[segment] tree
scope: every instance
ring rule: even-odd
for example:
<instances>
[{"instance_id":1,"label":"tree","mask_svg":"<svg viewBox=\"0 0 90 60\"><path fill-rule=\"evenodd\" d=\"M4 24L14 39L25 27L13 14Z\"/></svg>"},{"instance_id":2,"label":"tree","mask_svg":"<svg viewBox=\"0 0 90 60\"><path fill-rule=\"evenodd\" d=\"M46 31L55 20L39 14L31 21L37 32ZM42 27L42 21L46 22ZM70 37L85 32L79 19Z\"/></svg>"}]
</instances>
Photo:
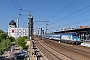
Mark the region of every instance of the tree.
<instances>
[{"instance_id":1,"label":"tree","mask_svg":"<svg viewBox=\"0 0 90 60\"><path fill-rule=\"evenodd\" d=\"M0 30L0 33L6 33L2 30Z\"/></svg>"},{"instance_id":2,"label":"tree","mask_svg":"<svg viewBox=\"0 0 90 60\"><path fill-rule=\"evenodd\" d=\"M11 47L11 41L8 39L4 40L4 38L1 43L0 41L0 54L1 54L5 53L3 52L7 50Z\"/></svg>"},{"instance_id":3,"label":"tree","mask_svg":"<svg viewBox=\"0 0 90 60\"><path fill-rule=\"evenodd\" d=\"M19 37L18 40L18 45L22 47L23 49L27 49L27 48L26 44L25 39L29 38L26 36L22 37Z\"/></svg>"},{"instance_id":4,"label":"tree","mask_svg":"<svg viewBox=\"0 0 90 60\"><path fill-rule=\"evenodd\" d=\"M11 40L15 39L11 37L10 39L9 39L7 34L2 30L0 30L0 55L4 53L4 51L9 49L11 46Z\"/></svg>"},{"instance_id":5,"label":"tree","mask_svg":"<svg viewBox=\"0 0 90 60\"><path fill-rule=\"evenodd\" d=\"M9 37L9 38L11 42L15 42L15 38L13 37Z\"/></svg>"},{"instance_id":6,"label":"tree","mask_svg":"<svg viewBox=\"0 0 90 60\"><path fill-rule=\"evenodd\" d=\"M6 39L8 35L6 34L5 33L3 30L0 30L0 41L1 43L2 39Z\"/></svg>"}]
</instances>

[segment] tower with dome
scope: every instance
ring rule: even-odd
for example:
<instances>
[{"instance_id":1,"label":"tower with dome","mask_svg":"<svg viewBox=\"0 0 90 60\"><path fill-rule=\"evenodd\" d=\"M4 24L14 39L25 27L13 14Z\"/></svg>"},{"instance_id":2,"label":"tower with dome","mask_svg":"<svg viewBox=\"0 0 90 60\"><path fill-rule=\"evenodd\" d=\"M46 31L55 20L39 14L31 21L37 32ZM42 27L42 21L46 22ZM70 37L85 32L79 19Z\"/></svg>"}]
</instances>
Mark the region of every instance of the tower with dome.
<instances>
[{"instance_id":1,"label":"tower with dome","mask_svg":"<svg viewBox=\"0 0 90 60\"><path fill-rule=\"evenodd\" d=\"M24 36L28 36L28 28L21 27L17 26L20 24L18 24L18 20L17 18L17 23L13 20L9 22L8 31L8 35L13 37L16 38Z\"/></svg>"}]
</instances>

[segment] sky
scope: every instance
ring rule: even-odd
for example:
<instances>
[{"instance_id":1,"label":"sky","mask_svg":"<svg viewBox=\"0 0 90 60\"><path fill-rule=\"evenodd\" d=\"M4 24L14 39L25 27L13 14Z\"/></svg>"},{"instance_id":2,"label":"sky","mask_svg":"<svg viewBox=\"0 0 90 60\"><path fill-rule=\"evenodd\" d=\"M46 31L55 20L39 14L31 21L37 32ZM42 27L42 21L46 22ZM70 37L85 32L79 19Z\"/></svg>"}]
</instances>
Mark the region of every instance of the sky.
<instances>
[{"instance_id":1,"label":"sky","mask_svg":"<svg viewBox=\"0 0 90 60\"><path fill-rule=\"evenodd\" d=\"M38 29L40 32L40 28L41 28L46 31L46 22L35 22L36 21L48 21L47 24L48 33L49 32L59 31L63 28L67 28L71 27L72 28L76 28L82 25L85 26L90 25L90 0L0 0L0 29L4 30L6 33L8 30L8 26L10 21L12 20L16 21L17 18L19 18L19 26L22 27L28 27L28 16L29 18L28 14L29 15L28 11L24 11L27 10L29 10L32 15L34 19L34 32L35 30L37 33ZM21 9L23 10L20 10ZM20 14L22 15L19 15ZM27 16L24 16L25 15Z\"/></svg>"}]
</instances>

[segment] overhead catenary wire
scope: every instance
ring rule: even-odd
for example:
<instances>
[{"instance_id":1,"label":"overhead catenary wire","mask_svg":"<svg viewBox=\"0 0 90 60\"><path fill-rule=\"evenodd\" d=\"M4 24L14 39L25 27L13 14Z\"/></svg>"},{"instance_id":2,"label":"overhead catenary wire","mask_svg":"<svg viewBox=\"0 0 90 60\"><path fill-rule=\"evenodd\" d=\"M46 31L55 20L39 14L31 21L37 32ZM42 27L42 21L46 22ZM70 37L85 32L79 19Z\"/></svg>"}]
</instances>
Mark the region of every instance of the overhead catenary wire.
<instances>
[{"instance_id":1,"label":"overhead catenary wire","mask_svg":"<svg viewBox=\"0 0 90 60\"><path fill-rule=\"evenodd\" d=\"M88 6L84 8L77 11L66 16L50 24L49 25L57 23L57 22L69 17L70 16L75 14L86 9L90 7L90 6Z\"/></svg>"},{"instance_id":2,"label":"overhead catenary wire","mask_svg":"<svg viewBox=\"0 0 90 60\"><path fill-rule=\"evenodd\" d=\"M87 11L86 11L83 13L76 15L69 18L68 19L78 16L85 14L84 13L88 13L90 10L89 10ZM78 19L78 18L77 17L77 19Z\"/></svg>"},{"instance_id":3,"label":"overhead catenary wire","mask_svg":"<svg viewBox=\"0 0 90 60\"><path fill-rule=\"evenodd\" d=\"M18 0L17 1L17 3L20 9L21 9L20 4L19 6Z\"/></svg>"},{"instance_id":4,"label":"overhead catenary wire","mask_svg":"<svg viewBox=\"0 0 90 60\"><path fill-rule=\"evenodd\" d=\"M73 25L71 26L76 25L81 23L85 23L86 20L86 22L90 20L90 19L83 19L85 20L81 20L73 23L63 25L64 28L64 26L68 26L68 25L70 26ZM60 27L60 26L59 25L59 27Z\"/></svg>"},{"instance_id":5,"label":"overhead catenary wire","mask_svg":"<svg viewBox=\"0 0 90 60\"><path fill-rule=\"evenodd\" d=\"M66 25L67 26L69 27L75 25L82 23L84 23L90 20L90 19L85 19L71 23L67 24L62 25L64 26L58 26L60 27L64 27L64 29ZM80 18L83 18L89 16L90 16L90 14L87 15ZM75 20L77 20L76 18ZM85 11L85 13L86 13L86 12Z\"/></svg>"},{"instance_id":6,"label":"overhead catenary wire","mask_svg":"<svg viewBox=\"0 0 90 60\"><path fill-rule=\"evenodd\" d=\"M46 20L46 19L34 12L30 10L30 11L34 13L45 20ZM17 1L18 5L21 10L19 3L18 2L18 0Z\"/></svg>"},{"instance_id":7,"label":"overhead catenary wire","mask_svg":"<svg viewBox=\"0 0 90 60\"><path fill-rule=\"evenodd\" d=\"M72 4L75 0L72 1L67 5L55 14L49 19L47 20L49 20L54 17L65 9Z\"/></svg>"},{"instance_id":8,"label":"overhead catenary wire","mask_svg":"<svg viewBox=\"0 0 90 60\"><path fill-rule=\"evenodd\" d=\"M44 19L48 21L55 16L61 12L73 3L75 0L72 1L67 5L55 14L49 19ZM37 15L41 17L42 18L44 18L40 16L41 15L35 14ZM45 28L44 26L43 28Z\"/></svg>"},{"instance_id":9,"label":"overhead catenary wire","mask_svg":"<svg viewBox=\"0 0 90 60\"><path fill-rule=\"evenodd\" d=\"M45 18L36 13L31 10L30 11L32 12L43 19L48 21L49 20Z\"/></svg>"},{"instance_id":10,"label":"overhead catenary wire","mask_svg":"<svg viewBox=\"0 0 90 60\"><path fill-rule=\"evenodd\" d=\"M34 12L32 11L30 11L36 14L36 15L48 21L59 13L61 12L74 2L76 0L71 1L68 5L67 5L55 14L49 19L47 19Z\"/></svg>"},{"instance_id":11,"label":"overhead catenary wire","mask_svg":"<svg viewBox=\"0 0 90 60\"><path fill-rule=\"evenodd\" d=\"M23 21L23 20L22 16L27 16L29 15L20 15L23 13L20 11L20 14L19 15L22 21L22 23L26 21ZM19 11L20 10L22 10L22 9L19 3L19 0L17 0L17 6L19 7ZM25 24L24 23L24 25L25 25Z\"/></svg>"},{"instance_id":12,"label":"overhead catenary wire","mask_svg":"<svg viewBox=\"0 0 90 60\"><path fill-rule=\"evenodd\" d=\"M77 11L78 12L73 13L51 24L53 24L68 17L77 13L81 11ZM37 14L40 17L44 19L43 17ZM75 0L72 1L72 4ZM20 4L17 1L18 5ZM71 3L68 6L71 5ZM55 16L56 16L58 13ZM54 14L53 17L54 17ZM64 11L62 10L62 11ZM17 0L18 1L18 0ZM20 6L19 6L20 7ZM66 7L67 8L67 7ZM83 9L84 10L84 9ZM82 10L81 10L82 11ZM35 14L36 14L36 13ZM46 19L45 20L46 20Z\"/></svg>"},{"instance_id":13,"label":"overhead catenary wire","mask_svg":"<svg viewBox=\"0 0 90 60\"><path fill-rule=\"evenodd\" d=\"M57 14L61 12L74 2L76 0L71 1L68 5L67 5L54 15L53 16L53 17L57 15ZM44 19L45 20L49 21L49 19L47 19L34 12L30 10L32 12L38 16ZM18 0L17 1L18 5L21 10L20 4L19 6Z\"/></svg>"},{"instance_id":14,"label":"overhead catenary wire","mask_svg":"<svg viewBox=\"0 0 90 60\"><path fill-rule=\"evenodd\" d=\"M38 16L44 19L45 20L49 21L52 17L56 16L57 14L61 12L74 2L76 0L71 1L68 5L67 5L54 15L49 19L47 19L34 12L31 10L29 10ZM21 10L20 4L19 6L18 0L17 1L18 5Z\"/></svg>"},{"instance_id":15,"label":"overhead catenary wire","mask_svg":"<svg viewBox=\"0 0 90 60\"><path fill-rule=\"evenodd\" d=\"M29 11L32 12L38 16L44 19L44 20L48 20L38 14L34 12L31 10ZM19 4L18 0L17 1L17 3L20 9L22 9L20 5Z\"/></svg>"},{"instance_id":16,"label":"overhead catenary wire","mask_svg":"<svg viewBox=\"0 0 90 60\"><path fill-rule=\"evenodd\" d=\"M68 15L68 16L65 17L58 20L57 21L50 24L49 25L53 24L59 21L69 17L69 16L73 15L77 13L90 7L90 6L88 6L84 8L73 13ZM37 15L41 17L42 18L44 18L39 15L35 13ZM44 26L44 28L45 28L45 27Z\"/></svg>"},{"instance_id":17,"label":"overhead catenary wire","mask_svg":"<svg viewBox=\"0 0 90 60\"><path fill-rule=\"evenodd\" d=\"M70 17L70 16L75 14L86 9L90 7L90 6L88 6L75 12L66 16L67 17L64 17L48 25L52 25L53 23L53 25L59 21L60 21L66 18ZM89 12L87 11L83 13ZM66 25L66 24L65 23L65 25Z\"/></svg>"},{"instance_id":18,"label":"overhead catenary wire","mask_svg":"<svg viewBox=\"0 0 90 60\"><path fill-rule=\"evenodd\" d=\"M50 24L48 25L51 25L57 23L57 22L67 18L71 16L84 10L90 7L90 6L87 6L77 11L66 16ZM44 26L43 28L45 28Z\"/></svg>"},{"instance_id":19,"label":"overhead catenary wire","mask_svg":"<svg viewBox=\"0 0 90 60\"><path fill-rule=\"evenodd\" d=\"M90 16L90 14L87 15L85 15L86 13L89 13L90 12L90 10L86 11L84 13L76 15L78 16L78 15L84 15L84 16L81 17L74 20L78 20L78 19L84 18ZM75 24L75 23L71 23L71 24ZM78 21L77 22L78 23ZM84 13L85 13L85 14ZM81 21L82 21L82 20ZM80 23L80 22L79 23Z\"/></svg>"},{"instance_id":20,"label":"overhead catenary wire","mask_svg":"<svg viewBox=\"0 0 90 60\"><path fill-rule=\"evenodd\" d=\"M87 17L88 16L90 16L90 14L83 16L75 19L73 20L76 20ZM80 23L82 22L78 21L77 22L69 23L70 24L65 24L65 26L73 24L73 25L79 22ZM83 14L84 15L84 13L88 13L90 10L86 11L83 13L76 15L79 16L77 15L82 15ZM75 16L74 15L74 17L75 17ZM68 19L69 19L69 18L68 17ZM81 19L81 21L82 21L82 20ZM64 26L64 25L63 24L63 26Z\"/></svg>"},{"instance_id":21,"label":"overhead catenary wire","mask_svg":"<svg viewBox=\"0 0 90 60\"><path fill-rule=\"evenodd\" d=\"M29 11L32 12L38 16L44 19L44 20L48 20L47 19L34 12L31 10ZM18 0L17 1L17 3L20 9L22 9L19 4Z\"/></svg>"},{"instance_id":22,"label":"overhead catenary wire","mask_svg":"<svg viewBox=\"0 0 90 60\"><path fill-rule=\"evenodd\" d=\"M15 5L13 0L12 1L12 2L14 6L14 7L16 10L18 14L20 14L17 9Z\"/></svg>"}]
</instances>

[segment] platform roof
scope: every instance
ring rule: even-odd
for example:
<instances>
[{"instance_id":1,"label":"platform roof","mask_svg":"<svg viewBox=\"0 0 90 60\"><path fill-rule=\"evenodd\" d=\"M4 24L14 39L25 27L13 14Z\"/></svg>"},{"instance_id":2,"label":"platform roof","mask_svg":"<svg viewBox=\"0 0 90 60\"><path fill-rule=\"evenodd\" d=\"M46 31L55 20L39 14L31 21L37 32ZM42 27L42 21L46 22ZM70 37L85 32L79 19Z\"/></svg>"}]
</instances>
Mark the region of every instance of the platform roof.
<instances>
[{"instance_id":1,"label":"platform roof","mask_svg":"<svg viewBox=\"0 0 90 60\"><path fill-rule=\"evenodd\" d=\"M80 29L68 30L56 32L53 33L61 33L72 32L88 32L90 29L90 28L83 28L81 29Z\"/></svg>"}]
</instances>

